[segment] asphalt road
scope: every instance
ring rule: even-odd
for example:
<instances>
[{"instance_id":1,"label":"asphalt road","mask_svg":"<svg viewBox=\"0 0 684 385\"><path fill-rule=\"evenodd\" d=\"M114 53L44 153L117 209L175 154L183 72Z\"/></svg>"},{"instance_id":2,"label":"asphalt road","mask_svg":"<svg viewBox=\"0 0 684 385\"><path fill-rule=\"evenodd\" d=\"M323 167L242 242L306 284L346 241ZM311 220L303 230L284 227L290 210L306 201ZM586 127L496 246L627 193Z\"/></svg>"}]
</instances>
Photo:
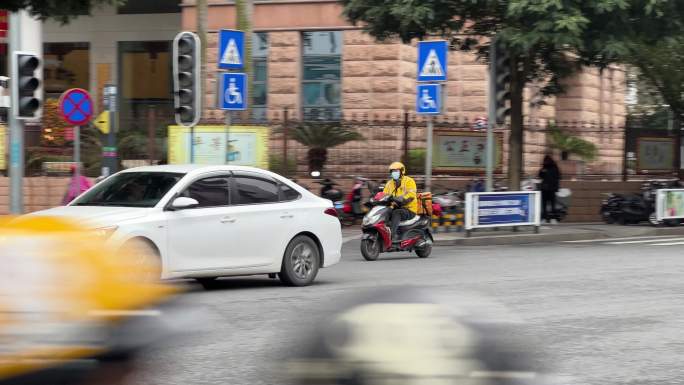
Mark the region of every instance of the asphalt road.
<instances>
[{"instance_id":1,"label":"asphalt road","mask_svg":"<svg viewBox=\"0 0 684 385\"><path fill-rule=\"evenodd\" d=\"M307 288L289 288L265 277L234 278L222 280L218 288L209 292L192 283L187 283L189 291L178 299L183 309L188 309L190 327L184 328L186 338L175 338L146 352L136 363L137 370L128 378L128 384L251 384L284 384L279 364L313 330L320 317L332 314L347 299L361 293L391 287L421 286L448 299L471 294L501 305L510 313L505 316L523 322L512 324L504 339L515 337L524 343L521 348L536 366L552 367L558 382L565 384L684 384L684 367L680 364L684 353L684 295L682 246L675 241L658 242L643 237L611 243L606 241L495 247L435 248L431 259L420 259L404 254L387 255L375 262L365 262L358 251L358 239L345 243L343 261L337 266L322 270L315 285Z\"/></svg>"}]
</instances>

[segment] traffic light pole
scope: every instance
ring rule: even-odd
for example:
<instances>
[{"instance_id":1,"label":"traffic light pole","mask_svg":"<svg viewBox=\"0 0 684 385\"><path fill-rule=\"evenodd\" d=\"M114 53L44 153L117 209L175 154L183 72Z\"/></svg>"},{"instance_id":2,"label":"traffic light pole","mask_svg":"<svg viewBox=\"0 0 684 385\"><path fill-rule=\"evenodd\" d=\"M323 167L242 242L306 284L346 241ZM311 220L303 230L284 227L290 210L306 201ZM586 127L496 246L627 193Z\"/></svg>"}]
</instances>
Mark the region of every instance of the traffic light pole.
<instances>
[{"instance_id":1,"label":"traffic light pole","mask_svg":"<svg viewBox=\"0 0 684 385\"><path fill-rule=\"evenodd\" d=\"M17 118L14 110L19 107L12 104L8 115L10 151L10 167L9 171L10 179L10 213L17 215L23 213L23 188L24 166L24 155L23 151L24 147L24 125L23 120ZM17 87L18 70L16 61L12 59L14 51L18 51L22 50L20 33L21 29L21 21L22 17L20 13L11 13L10 18L10 26L9 53L8 57L10 64L11 87Z\"/></svg>"},{"instance_id":2,"label":"traffic light pole","mask_svg":"<svg viewBox=\"0 0 684 385\"><path fill-rule=\"evenodd\" d=\"M493 180L494 158L495 155L494 146L493 130L496 123L496 83L495 85L496 72L494 63L496 63L496 51L495 37L490 44L489 76L488 103L488 119L486 139L486 191L489 192L493 191Z\"/></svg>"}]
</instances>

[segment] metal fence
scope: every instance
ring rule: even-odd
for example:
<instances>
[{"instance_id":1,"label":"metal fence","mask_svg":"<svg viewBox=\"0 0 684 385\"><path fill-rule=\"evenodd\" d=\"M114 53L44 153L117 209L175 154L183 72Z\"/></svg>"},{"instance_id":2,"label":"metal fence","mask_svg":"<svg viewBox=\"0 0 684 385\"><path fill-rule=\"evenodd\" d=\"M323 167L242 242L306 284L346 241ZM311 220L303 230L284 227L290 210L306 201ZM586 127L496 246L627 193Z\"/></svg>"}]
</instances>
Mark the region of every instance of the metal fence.
<instances>
[{"instance_id":1,"label":"metal fence","mask_svg":"<svg viewBox=\"0 0 684 385\"><path fill-rule=\"evenodd\" d=\"M623 126L606 126L591 122L572 121L556 122L552 127L548 120L527 120L524 125L524 175L536 175L545 154L552 153L559 162L564 179L593 180L620 180L645 178L656 174L638 174L630 168L629 153L638 153L638 149L634 149L635 138L639 136L638 128L627 129ZM386 166L394 160L404 160L413 175L421 176L424 168L424 155L426 144L426 118L409 113L397 114L352 114L341 114L338 120L330 123L361 134L363 138L328 149L328 158L323 172L336 178L358 175L374 178L386 177ZM269 132L268 145L268 167L277 172L291 176L303 176L309 172L307 159L308 147L289 136L296 128L312 122L299 120L291 111L283 110L269 113L268 119L246 117L235 113L232 118L233 124L267 127ZM126 165L158 162L166 159L167 148L168 120L160 117L158 111L147 113L144 125L148 128L139 130L119 130L127 136L119 138L119 153ZM598 149L598 157L593 161L585 161L572 154L565 158L561 148L554 149L550 133L552 129L559 129L572 136L584 139L596 145ZM463 116L448 114L435 117L435 132L468 133L479 132L483 135L485 125L483 119L469 119ZM501 137L503 148L502 168L497 171L497 178L505 178L506 172L508 139L510 130L507 126L495 130L496 135ZM451 177L473 178L484 174L484 168L476 169L465 172L448 172ZM224 122L222 113L213 112L201 124L222 126ZM658 175L672 176L678 171L674 166L668 170L662 170ZM679 150L673 156L672 164L679 160ZM666 137L674 137L666 131L656 134ZM91 165L90 170L98 170L97 165Z\"/></svg>"},{"instance_id":2,"label":"metal fence","mask_svg":"<svg viewBox=\"0 0 684 385\"><path fill-rule=\"evenodd\" d=\"M551 123L545 120L526 120L524 130L524 175L536 174L546 153L552 153L557 157L566 179L623 179L625 175L624 162L624 127L599 125L595 123L575 121ZM424 153L426 146L426 118L409 113L397 114L343 114L340 120L331 123L361 134L364 139L348 143L329 149L327 162L323 172L338 177L342 176L361 175L372 177L386 177L386 165L395 160L404 160L413 175L421 175L424 169ZM240 124L265 126L270 127L269 158L275 171L290 175L303 175L307 173L307 147L292 139L285 139L285 135L300 126L309 123L292 118L288 110L270 115L268 121L244 121ZM572 154L565 158L560 148L554 150L550 132L556 128L569 135L584 139L595 144L598 150L598 157L593 161L585 161ZM440 115L434 119L434 131L444 133L484 134L486 123L482 118L472 119L457 115ZM506 171L508 139L510 131L509 127L502 127L495 130L495 134L500 137L503 145L502 167L497 170L497 178L504 178ZM484 174L484 169L475 168L466 172L450 171L448 175L472 178ZM207 124L222 124L223 119L214 119L203 122Z\"/></svg>"}]
</instances>

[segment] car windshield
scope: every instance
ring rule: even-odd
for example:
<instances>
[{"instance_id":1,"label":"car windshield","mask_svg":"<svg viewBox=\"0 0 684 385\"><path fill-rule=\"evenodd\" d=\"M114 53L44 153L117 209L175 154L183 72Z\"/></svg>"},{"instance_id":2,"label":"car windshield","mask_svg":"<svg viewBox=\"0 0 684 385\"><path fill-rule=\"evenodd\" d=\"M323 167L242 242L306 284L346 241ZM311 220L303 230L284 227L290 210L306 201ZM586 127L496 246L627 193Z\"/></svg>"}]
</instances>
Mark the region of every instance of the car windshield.
<instances>
[{"instance_id":1,"label":"car windshield","mask_svg":"<svg viewBox=\"0 0 684 385\"><path fill-rule=\"evenodd\" d=\"M141 207L145 208L154 207L163 197L185 174L180 173L160 172L128 172L118 174L96 185L88 191L71 205L76 206L111 206L134 207Z\"/></svg>"}]
</instances>

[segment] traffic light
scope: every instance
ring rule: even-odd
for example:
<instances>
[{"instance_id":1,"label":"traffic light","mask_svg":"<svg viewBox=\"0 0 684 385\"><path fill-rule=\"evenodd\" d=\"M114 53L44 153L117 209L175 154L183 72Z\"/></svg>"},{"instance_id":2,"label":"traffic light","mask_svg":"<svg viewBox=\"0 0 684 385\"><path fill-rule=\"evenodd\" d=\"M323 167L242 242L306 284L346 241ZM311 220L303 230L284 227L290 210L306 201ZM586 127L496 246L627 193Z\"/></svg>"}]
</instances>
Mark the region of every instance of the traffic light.
<instances>
[{"instance_id":1,"label":"traffic light","mask_svg":"<svg viewBox=\"0 0 684 385\"><path fill-rule=\"evenodd\" d=\"M177 124L184 126L194 126L199 122L201 114L201 107L202 91L200 74L201 68L201 44L199 38L195 33L189 32L182 32L174 38L173 51L173 59L175 116Z\"/></svg>"},{"instance_id":2,"label":"traffic light","mask_svg":"<svg viewBox=\"0 0 684 385\"><path fill-rule=\"evenodd\" d=\"M36 75L36 71L40 64L40 60L36 54L24 52L14 52L13 56L15 73L14 79L11 79L13 83L12 88L12 105L16 118L21 119L26 119L35 118L37 112L41 105L41 101L37 94L38 89L40 85L40 81Z\"/></svg>"},{"instance_id":3,"label":"traffic light","mask_svg":"<svg viewBox=\"0 0 684 385\"><path fill-rule=\"evenodd\" d=\"M500 125L505 123L506 118L510 113L510 98L511 94L510 90L511 68L510 57L502 44L495 41L494 56L492 61L493 67L494 94L495 102L495 107L496 123Z\"/></svg>"}]
</instances>

